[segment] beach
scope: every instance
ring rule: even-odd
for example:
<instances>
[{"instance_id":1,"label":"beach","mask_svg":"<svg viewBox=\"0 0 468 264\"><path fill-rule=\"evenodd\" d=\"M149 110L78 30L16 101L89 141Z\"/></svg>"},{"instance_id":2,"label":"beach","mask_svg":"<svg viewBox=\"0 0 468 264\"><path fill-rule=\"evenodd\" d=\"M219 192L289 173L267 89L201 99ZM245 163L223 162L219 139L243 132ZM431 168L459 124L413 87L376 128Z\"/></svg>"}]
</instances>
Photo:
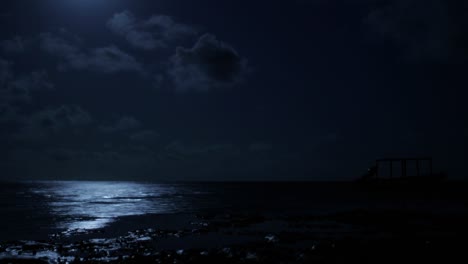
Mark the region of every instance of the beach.
<instances>
[{"instance_id":1,"label":"beach","mask_svg":"<svg viewBox=\"0 0 468 264\"><path fill-rule=\"evenodd\" d=\"M342 186L326 187L307 187L291 184L282 188L285 194L273 200L274 194L281 185L277 184L236 184L224 185L225 191L216 193L209 190L218 190L222 185L214 184L210 187L206 185L184 186L185 190L190 189L191 210L185 209L171 211L118 216L97 228L59 228L62 222L55 219L59 224L48 229L46 236L29 239L25 236L14 239L2 240L0 250L0 263L304 263L442 263L451 263L457 258L465 258L464 253L468 216L462 187L447 187L451 192L398 192L399 198L395 198L393 192L356 191L366 196L367 203L349 203L361 199L348 194L334 202L329 200L311 202L316 195L303 191L309 189L328 189L342 192L350 187ZM220 198L215 203L203 202L207 198L213 202L213 196ZM90 219L81 219L82 223L90 223ZM134 202L127 197L125 203ZM184 192L176 191L178 197ZM232 197L235 192L240 196ZM179 201L188 201L179 197Z\"/></svg>"}]
</instances>

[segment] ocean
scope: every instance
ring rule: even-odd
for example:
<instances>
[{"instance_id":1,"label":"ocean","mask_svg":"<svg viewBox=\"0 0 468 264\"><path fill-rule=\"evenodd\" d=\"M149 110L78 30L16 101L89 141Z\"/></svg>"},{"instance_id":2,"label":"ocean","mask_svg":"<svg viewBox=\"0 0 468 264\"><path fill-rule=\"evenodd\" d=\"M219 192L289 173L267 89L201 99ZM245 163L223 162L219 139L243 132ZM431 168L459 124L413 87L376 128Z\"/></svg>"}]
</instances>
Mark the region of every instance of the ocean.
<instances>
[{"instance_id":1,"label":"ocean","mask_svg":"<svg viewBox=\"0 0 468 264\"><path fill-rule=\"evenodd\" d=\"M407 188L377 188L351 183L304 182L183 183L107 182L64 181L39 181L33 182L1 183L0 188L0 263L13 263L19 259L39 260L43 263L64 263L78 260L85 263L127 263L163 261L186 263L217 263L220 259L229 263L243 263L255 260L260 263L307 263L325 259L332 261L344 257L358 261L368 257L370 247L374 250L371 257L378 261L381 254L393 254L392 262L409 254L418 259L424 251L428 260L444 259L448 252L453 255L464 251L457 249L461 244L455 242L467 235L468 208L467 189L466 183L448 183L422 188L411 186ZM408 248L417 249L408 252Z\"/></svg>"},{"instance_id":2,"label":"ocean","mask_svg":"<svg viewBox=\"0 0 468 264\"><path fill-rule=\"evenodd\" d=\"M0 186L0 196L1 226L0 241L16 239L43 239L57 232L80 230L94 230L106 227L124 217L132 216L159 215L183 213L197 213L209 211L251 211L277 215L312 214L327 214L364 209L368 210L403 209L415 212L463 212L466 208L465 200L453 197L454 192L450 191L452 198L430 193L430 195L416 191L388 193L363 189L351 183L194 183L178 183L168 184L129 182L44 181L40 182L5 183ZM463 193L459 186L458 192Z\"/></svg>"}]
</instances>

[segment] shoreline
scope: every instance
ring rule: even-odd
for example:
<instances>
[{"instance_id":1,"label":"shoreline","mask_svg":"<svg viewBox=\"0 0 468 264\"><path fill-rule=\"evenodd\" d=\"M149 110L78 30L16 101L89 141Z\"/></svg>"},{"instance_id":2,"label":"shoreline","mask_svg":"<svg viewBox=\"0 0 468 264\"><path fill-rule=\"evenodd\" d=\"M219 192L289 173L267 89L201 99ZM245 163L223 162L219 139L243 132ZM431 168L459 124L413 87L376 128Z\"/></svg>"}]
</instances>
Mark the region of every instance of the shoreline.
<instances>
[{"instance_id":1,"label":"shoreline","mask_svg":"<svg viewBox=\"0 0 468 264\"><path fill-rule=\"evenodd\" d=\"M158 260L185 263L191 263L223 261L223 263L276 263L287 260L291 263L307 263L313 260L322 260L318 263L332 263L343 256L347 256L353 261L361 260L368 254L374 261L378 254L393 252L400 259L403 253L415 258L423 252L427 254L445 254L462 246L456 243L459 239L467 237L465 224L468 220L468 214L450 215L434 215L420 214L409 211L366 211L360 210L331 215L286 215L274 217L248 212L228 212L182 213L123 217L107 227L84 234L57 237L44 241L13 241L0 244L0 264L13 260L34 260L46 263L58 263L63 260L72 261L77 259L83 263L133 263L140 261ZM420 222L426 218L427 223Z\"/></svg>"}]
</instances>

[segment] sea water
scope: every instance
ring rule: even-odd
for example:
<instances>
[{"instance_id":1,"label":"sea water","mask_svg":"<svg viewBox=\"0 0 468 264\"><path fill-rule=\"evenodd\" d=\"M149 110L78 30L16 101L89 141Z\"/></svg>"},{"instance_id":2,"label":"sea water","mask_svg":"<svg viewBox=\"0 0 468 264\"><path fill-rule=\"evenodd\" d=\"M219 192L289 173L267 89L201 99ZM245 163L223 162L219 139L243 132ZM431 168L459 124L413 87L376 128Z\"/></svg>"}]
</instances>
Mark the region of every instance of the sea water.
<instances>
[{"instance_id":1,"label":"sea water","mask_svg":"<svg viewBox=\"0 0 468 264\"><path fill-rule=\"evenodd\" d=\"M465 200L424 194L416 191L382 193L361 188L351 183L167 183L121 182L45 181L37 182L4 183L0 184L0 241L35 239L45 239L58 232L67 232L97 230L104 228L124 217L135 216L175 214L182 213L195 213L212 210L219 212L228 211L261 212L267 214L281 214L285 215L300 214L325 214L362 209L373 210L387 208L434 212L445 212L466 210Z\"/></svg>"}]
</instances>

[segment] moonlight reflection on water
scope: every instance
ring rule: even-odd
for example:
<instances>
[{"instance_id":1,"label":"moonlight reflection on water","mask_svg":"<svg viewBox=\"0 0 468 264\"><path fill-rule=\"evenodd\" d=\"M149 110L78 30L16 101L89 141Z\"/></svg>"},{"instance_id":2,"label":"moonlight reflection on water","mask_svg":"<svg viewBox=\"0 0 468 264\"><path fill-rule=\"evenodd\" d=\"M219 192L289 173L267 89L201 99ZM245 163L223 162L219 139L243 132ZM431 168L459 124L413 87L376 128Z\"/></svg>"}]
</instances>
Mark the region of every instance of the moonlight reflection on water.
<instances>
[{"instance_id":1,"label":"moonlight reflection on water","mask_svg":"<svg viewBox=\"0 0 468 264\"><path fill-rule=\"evenodd\" d=\"M58 220L56 224L57 228L69 230L88 230L102 228L114 221L119 217L174 212L181 209L182 205L180 198L177 194L181 189L174 185L149 184L147 183L123 182L47 182L33 191L37 194L40 194L46 197L51 214L55 216Z\"/></svg>"}]
</instances>

